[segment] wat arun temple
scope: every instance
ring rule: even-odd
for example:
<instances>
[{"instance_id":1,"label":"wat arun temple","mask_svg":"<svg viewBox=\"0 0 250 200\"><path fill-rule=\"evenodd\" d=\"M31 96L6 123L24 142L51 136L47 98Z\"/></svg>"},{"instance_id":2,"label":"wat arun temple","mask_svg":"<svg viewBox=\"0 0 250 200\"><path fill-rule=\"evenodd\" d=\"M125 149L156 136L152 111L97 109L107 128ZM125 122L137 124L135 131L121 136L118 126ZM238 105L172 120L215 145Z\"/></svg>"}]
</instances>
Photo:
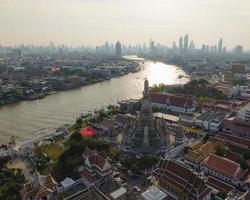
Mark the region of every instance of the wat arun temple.
<instances>
[{"instance_id":1,"label":"wat arun temple","mask_svg":"<svg viewBox=\"0 0 250 200\"><path fill-rule=\"evenodd\" d=\"M159 154L164 154L167 150L170 143L169 140L169 135L167 132L167 125L161 120L155 120L152 109L151 104L149 89L149 83L147 79L144 82L144 86L143 97L141 103L141 108L138 116L135 120L131 120L131 121L127 126L125 132L124 130L122 141L120 147L123 153L130 154L142 155Z\"/></svg>"}]
</instances>

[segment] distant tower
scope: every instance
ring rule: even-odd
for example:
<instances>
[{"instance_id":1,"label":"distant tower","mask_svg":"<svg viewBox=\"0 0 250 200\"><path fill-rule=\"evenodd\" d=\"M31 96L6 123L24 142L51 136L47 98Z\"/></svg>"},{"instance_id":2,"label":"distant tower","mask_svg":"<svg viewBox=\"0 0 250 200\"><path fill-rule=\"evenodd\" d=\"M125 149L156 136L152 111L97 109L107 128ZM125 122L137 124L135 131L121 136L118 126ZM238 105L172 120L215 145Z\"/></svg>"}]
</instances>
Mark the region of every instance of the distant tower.
<instances>
[{"instance_id":1,"label":"distant tower","mask_svg":"<svg viewBox=\"0 0 250 200\"><path fill-rule=\"evenodd\" d=\"M173 42L172 46L172 50L175 52L176 52L178 48L177 47L176 42Z\"/></svg>"},{"instance_id":2,"label":"distant tower","mask_svg":"<svg viewBox=\"0 0 250 200\"><path fill-rule=\"evenodd\" d=\"M189 45L188 41L188 37L189 37L187 33L184 37L184 51L187 52L188 48L188 43Z\"/></svg>"},{"instance_id":3,"label":"distant tower","mask_svg":"<svg viewBox=\"0 0 250 200\"><path fill-rule=\"evenodd\" d=\"M234 48L234 52L237 54L242 54L243 52L243 46L242 45L238 45Z\"/></svg>"},{"instance_id":4,"label":"distant tower","mask_svg":"<svg viewBox=\"0 0 250 200\"><path fill-rule=\"evenodd\" d=\"M180 37L179 40L179 51L182 52L183 50L183 37Z\"/></svg>"},{"instance_id":5,"label":"distant tower","mask_svg":"<svg viewBox=\"0 0 250 200\"><path fill-rule=\"evenodd\" d=\"M223 48L223 53L226 53L226 47Z\"/></svg>"},{"instance_id":6,"label":"distant tower","mask_svg":"<svg viewBox=\"0 0 250 200\"><path fill-rule=\"evenodd\" d=\"M150 51L151 55L154 55L155 53L155 47L156 49L154 41L151 39L150 42Z\"/></svg>"},{"instance_id":7,"label":"distant tower","mask_svg":"<svg viewBox=\"0 0 250 200\"><path fill-rule=\"evenodd\" d=\"M116 46L116 57L121 57L121 44L118 40L115 46Z\"/></svg>"},{"instance_id":8,"label":"distant tower","mask_svg":"<svg viewBox=\"0 0 250 200\"><path fill-rule=\"evenodd\" d=\"M202 48L201 49L202 53L205 53L206 51L206 45L204 44L202 44Z\"/></svg>"},{"instance_id":9,"label":"distant tower","mask_svg":"<svg viewBox=\"0 0 250 200\"><path fill-rule=\"evenodd\" d=\"M192 40L189 46L190 51L194 51L195 49L195 45L193 41Z\"/></svg>"},{"instance_id":10,"label":"distant tower","mask_svg":"<svg viewBox=\"0 0 250 200\"><path fill-rule=\"evenodd\" d=\"M218 52L220 55L223 51L223 40L222 37L219 41L218 46Z\"/></svg>"}]
</instances>

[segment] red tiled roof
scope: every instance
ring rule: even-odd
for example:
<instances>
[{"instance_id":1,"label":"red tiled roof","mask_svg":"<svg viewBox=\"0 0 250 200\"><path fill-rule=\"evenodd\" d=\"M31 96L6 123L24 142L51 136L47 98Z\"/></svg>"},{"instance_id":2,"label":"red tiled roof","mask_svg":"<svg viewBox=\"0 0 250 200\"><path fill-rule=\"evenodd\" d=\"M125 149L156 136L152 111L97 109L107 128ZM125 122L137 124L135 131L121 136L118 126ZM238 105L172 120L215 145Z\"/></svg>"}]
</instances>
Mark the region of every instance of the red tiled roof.
<instances>
[{"instance_id":1,"label":"red tiled roof","mask_svg":"<svg viewBox=\"0 0 250 200\"><path fill-rule=\"evenodd\" d=\"M220 137L220 135L215 136L217 137L210 137L209 141L216 141L221 143L225 145L231 149L231 151L237 154L241 154L243 152L249 152L250 154L250 151L247 146L243 145L233 141L227 139L222 137Z\"/></svg>"},{"instance_id":2,"label":"red tiled roof","mask_svg":"<svg viewBox=\"0 0 250 200\"><path fill-rule=\"evenodd\" d=\"M237 143L241 145L246 146L249 150L250 148L250 141L249 139L236 136L231 135L224 133L220 133L218 136L218 137L228 140L232 142Z\"/></svg>"},{"instance_id":3,"label":"red tiled roof","mask_svg":"<svg viewBox=\"0 0 250 200\"><path fill-rule=\"evenodd\" d=\"M209 176L207 181L206 184L220 191L220 192L224 192L229 193L231 190L236 189L232 186L227 184L226 183L219 180L213 177Z\"/></svg>"},{"instance_id":4,"label":"red tiled roof","mask_svg":"<svg viewBox=\"0 0 250 200\"><path fill-rule=\"evenodd\" d=\"M183 107L187 105L189 107L193 107L193 102L194 104L193 98L188 98L184 96L179 96L171 94L158 94L154 93L150 95L151 97L151 101L154 102L164 104L169 100L169 102L171 105Z\"/></svg>"},{"instance_id":5,"label":"red tiled roof","mask_svg":"<svg viewBox=\"0 0 250 200\"><path fill-rule=\"evenodd\" d=\"M236 122L238 121L230 119L227 119L223 121L222 126L223 128L231 130L232 133L240 136L245 136L249 137L250 133L250 125L242 124Z\"/></svg>"},{"instance_id":6,"label":"red tiled roof","mask_svg":"<svg viewBox=\"0 0 250 200\"><path fill-rule=\"evenodd\" d=\"M107 157L107 155L105 151L100 151L99 154L102 158L106 159Z\"/></svg>"},{"instance_id":7,"label":"red tiled roof","mask_svg":"<svg viewBox=\"0 0 250 200\"><path fill-rule=\"evenodd\" d=\"M108 119L104 119L100 124L100 128L107 130L110 129L114 126L114 122Z\"/></svg>"},{"instance_id":8,"label":"red tiled roof","mask_svg":"<svg viewBox=\"0 0 250 200\"><path fill-rule=\"evenodd\" d=\"M226 156L226 158L232 161L236 162L237 160L240 156L239 154L232 152L234 151L229 151Z\"/></svg>"},{"instance_id":9,"label":"red tiled roof","mask_svg":"<svg viewBox=\"0 0 250 200\"><path fill-rule=\"evenodd\" d=\"M214 100L213 102L209 103L205 103L201 106L203 106L203 109L208 110L218 111L225 112L223 111L227 112L230 112L234 110L240 106L244 105L246 102L247 101L237 100Z\"/></svg>"},{"instance_id":10,"label":"red tiled roof","mask_svg":"<svg viewBox=\"0 0 250 200\"><path fill-rule=\"evenodd\" d=\"M86 147L83 153L83 157L84 156L86 157L84 158L89 157L95 154L95 152L90 149L87 147Z\"/></svg>"},{"instance_id":11,"label":"red tiled roof","mask_svg":"<svg viewBox=\"0 0 250 200\"><path fill-rule=\"evenodd\" d=\"M125 115L123 115L119 114L115 116L115 121L118 125L122 126L120 125L124 126L128 124L130 120L130 117L129 117Z\"/></svg>"},{"instance_id":12,"label":"red tiled roof","mask_svg":"<svg viewBox=\"0 0 250 200\"><path fill-rule=\"evenodd\" d=\"M95 175L91 174L91 173L88 169L84 169L84 170L80 172L80 175L88 181L89 183L93 183L97 181L97 179Z\"/></svg>"},{"instance_id":13,"label":"red tiled roof","mask_svg":"<svg viewBox=\"0 0 250 200\"><path fill-rule=\"evenodd\" d=\"M208 168L218 172L225 175L229 177L236 178L237 178L237 172L240 168L240 166L239 164L232 161L228 159L218 156L214 154L212 154L202 162Z\"/></svg>"},{"instance_id":14,"label":"red tiled roof","mask_svg":"<svg viewBox=\"0 0 250 200\"><path fill-rule=\"evenodd\" d=\"M96 154L90 157L89 158L90 164L92 165L96 165L100 167L102 169L104 167L106 160L107 159L102 158L100 155Z\"/></svg>"},{"instance_id":15,"label":"red tiled roof","mask_svg":"<svg viewBox=\"0 0 250 200\"><path fill-rule=\"evenodd\" d=\"M247 184L248 185L250 185L250 175L246 176L242 182L243 186Z\"/></svg>"},{"instance_id":16,"label":"red tiled roof","mask_svg":"<svg viewBox=\"0 0 250 200\"><path fill-rule=\"evenodd\" d=\"M103 168L106 162L107 156L105 152L104 151L97 153L97 152L92 150L87 147L86 146L84 153L83 151L83 156L86 160L87 157L90 163L90 165L95 165L99 167L100 169L104 169Z\"/></svg>"}]
</instances>

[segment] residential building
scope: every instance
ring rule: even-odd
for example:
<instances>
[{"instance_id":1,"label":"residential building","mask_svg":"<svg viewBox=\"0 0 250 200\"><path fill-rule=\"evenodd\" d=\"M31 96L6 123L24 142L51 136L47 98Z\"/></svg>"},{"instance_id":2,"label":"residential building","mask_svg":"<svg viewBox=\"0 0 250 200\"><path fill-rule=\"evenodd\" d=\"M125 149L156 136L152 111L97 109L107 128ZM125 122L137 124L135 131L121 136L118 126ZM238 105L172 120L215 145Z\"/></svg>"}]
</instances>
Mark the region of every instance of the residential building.
<instances>
[{"instance_id":1,"label":"residential building","mask_svg":"<svg viewBox=\"0 0 250 200\"><path fill-rule=\"evenodd\" d=\"M209 103L206 103L202 104L202 112L213 112L228 113L232 113L234 111L247 103L247 101L242 99L235 99L233 100L215 100Z\"/></svg>"},{"instance_id":2,"label":"residential building","mask_svg":"<svg viewBox=\"0 0 250 200\"><path fill-rule=\"evenodd\" d=\"M242 121L250 123L250 101L248 104L243 107L239 110L238 110L237 114L237 118Z\"/></svg>"},{"instance_id":3,"label":"residential building","mask_svg":"<svg viewBox=\"0 0 250 200\"><path fill-rule=\"evenodd\" d=\"M204 129L210 132L218 132L221 126L223 121L228 115L219 112L215 113L205 112L207 113L202 113L199 117L195 119L195 125Z\"/></svg>"}]
</instances>

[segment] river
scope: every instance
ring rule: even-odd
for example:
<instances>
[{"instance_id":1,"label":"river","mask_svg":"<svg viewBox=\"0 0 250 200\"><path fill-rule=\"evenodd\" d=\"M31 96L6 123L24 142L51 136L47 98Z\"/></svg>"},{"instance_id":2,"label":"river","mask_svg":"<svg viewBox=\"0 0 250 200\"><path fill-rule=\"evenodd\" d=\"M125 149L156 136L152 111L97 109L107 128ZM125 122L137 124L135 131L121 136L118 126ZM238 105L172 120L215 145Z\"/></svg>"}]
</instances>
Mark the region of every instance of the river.
<instances>
[{"instance_id":1,"label":"river","mask_svg":"<svg viewBox=\"0 0 250 200\"><path fill-rule=\"evenodd\" d=\"M165 64L161 62L143 61L144 68L142 71L135 73L130 73L124 76L113 78L109 80L75 89L68 91L59 92L39 100L27 101L6 105L0 107L0 143L8 142L11 136L15 136L17 141L21 141L34 135L54 130L55 128L68 123L73 123L80 114L104 107L111 104L115 104L121 100L133 98L140 98L142 95L143 85L143 81L146 76L150 85L163 83L166 84L184 84L190 79L186 77L178 78L179 75L186 75L185 72L176 66ZM134 57L130 57L130 59L134 59Z\"/></svg>"}]
</instances>

